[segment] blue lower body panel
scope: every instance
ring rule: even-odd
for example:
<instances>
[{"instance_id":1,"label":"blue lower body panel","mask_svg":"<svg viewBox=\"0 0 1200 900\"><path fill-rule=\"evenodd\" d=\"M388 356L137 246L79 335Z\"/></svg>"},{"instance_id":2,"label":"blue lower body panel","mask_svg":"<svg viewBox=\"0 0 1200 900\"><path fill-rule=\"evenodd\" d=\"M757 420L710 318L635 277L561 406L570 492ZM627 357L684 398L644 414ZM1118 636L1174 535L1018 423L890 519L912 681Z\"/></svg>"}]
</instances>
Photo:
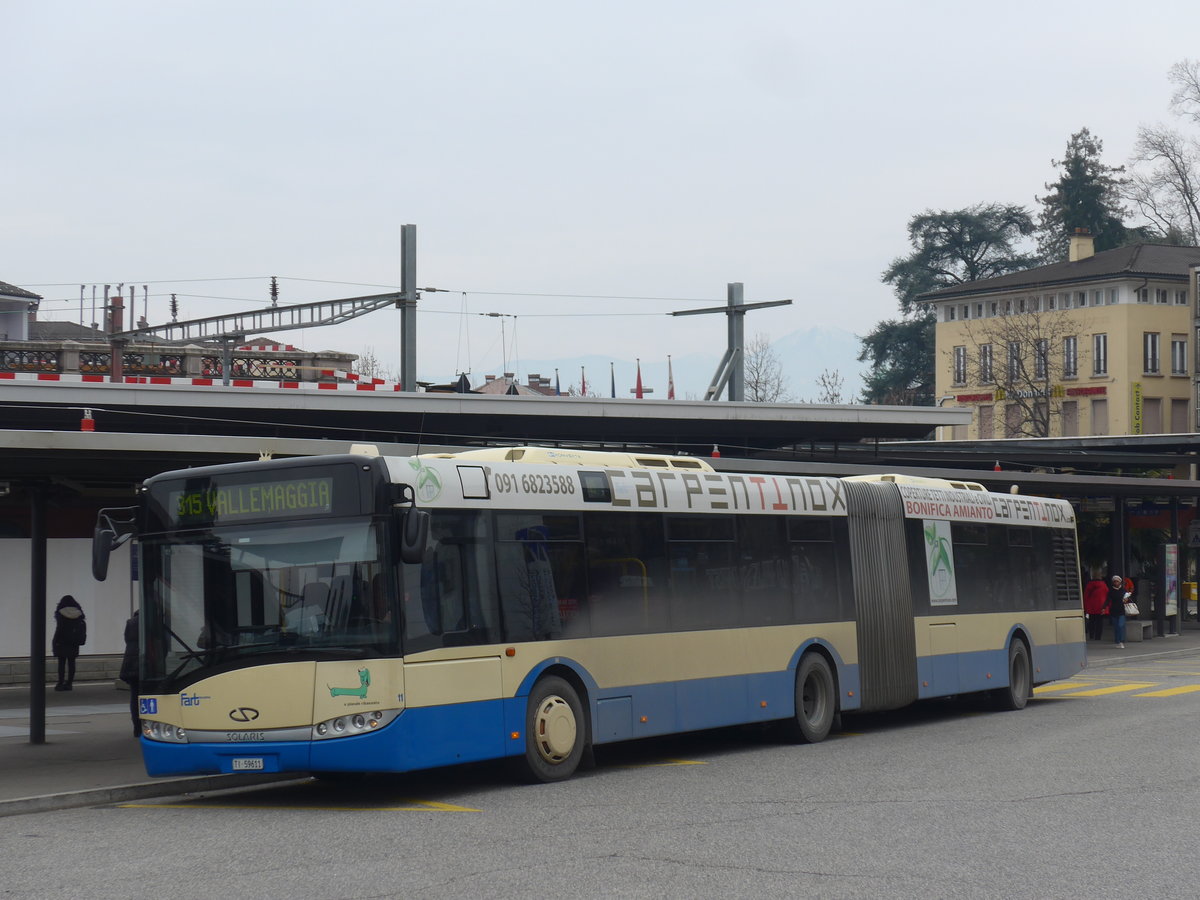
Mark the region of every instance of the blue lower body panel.
<instances>
[{"instance_id":1,"label":"blue lower body panel","mask_svg":"<svg viewBox=\"0 0 1200 900\"><path fill-rule=\"evenodd\" d=\"M145 765L149 775L310 772L331 771L402 772L523 754L525 750L526 695L507 699L408 709L377 732L319 741L183 744L141 740ZM796 654L790 669L778 672L596 689L589 699L594 744L789 718L794 714ZM859 708L859 674L857 665L836 665L841 710ZM261 760L261 768L234 768L234 759Z\"/></svg>"}]
</instances>

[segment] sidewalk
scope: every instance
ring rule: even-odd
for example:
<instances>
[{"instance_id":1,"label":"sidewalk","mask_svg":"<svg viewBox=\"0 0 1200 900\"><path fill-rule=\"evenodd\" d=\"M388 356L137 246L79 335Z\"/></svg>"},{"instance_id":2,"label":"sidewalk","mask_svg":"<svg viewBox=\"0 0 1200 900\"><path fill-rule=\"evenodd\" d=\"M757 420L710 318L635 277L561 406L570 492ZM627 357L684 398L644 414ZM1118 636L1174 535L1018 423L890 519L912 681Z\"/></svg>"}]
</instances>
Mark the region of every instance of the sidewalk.
<instances>
[{"instance_id":1,"label":"sidewalk","mask_svg":"<svg viewBox=\"0 0 1200 900\"><path fill-rule=\"evenodd\" d=\"M1111 625L1106 623L1103 641L1087 641L1088 666L1094 668L1107 666L1132 660L1200 652L1200 622L1184 621L1180 634L1163 636L1140 642L1127 640L1124 649L1118 649L1112 641L1113 633Z\"/></svg>"},{"instance_id":2,"label":"sidewalk","mask_svg":"<svg viewBox=\"0 0 1200 900\"><path fill-rule=\"evenodd\" d=\"M0 687L0 816L221 789L271 781L295 780L296 775L228 775L149 779L143 768L138 741L133 738L126 691L116 689L113 682L75 684L73 692L55 692L49 687L46 696L46 744L29 744L29 687ZM1125 649L1117 649L1111 641L1111 629L1106 629L1106 641L1088 643L1088 667L1103 667L1141 659L1200 653L1200 624L1188 622L1180 635L1126 643Z\"/></svg>"},{"instance_id":3,"label":"sidewalk","mask_svg":"<svg viewBox=\"0 0 1200 900\"><path fill-rule=\"evenodd\" d=\"M138 742L132 735L128 691L116 689L113 682L76 683L72 692L56 692L48 685L46 697L46 744L29 744L29 687L0 687L0 816L225 788L267 781L279 781L281 776L204 776L184 778L150 779L144 771Z\"/></svg>"}]
</instances>

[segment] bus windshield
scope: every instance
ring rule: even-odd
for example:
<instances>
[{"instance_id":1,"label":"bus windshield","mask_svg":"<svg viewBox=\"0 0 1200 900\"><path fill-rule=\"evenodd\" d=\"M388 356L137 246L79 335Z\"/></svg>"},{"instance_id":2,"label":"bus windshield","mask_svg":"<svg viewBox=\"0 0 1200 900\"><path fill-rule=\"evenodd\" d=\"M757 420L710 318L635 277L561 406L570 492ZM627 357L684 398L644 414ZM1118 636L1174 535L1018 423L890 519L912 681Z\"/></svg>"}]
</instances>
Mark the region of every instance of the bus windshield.
<instances>
[{"instance_id":1,"label":"bus windshield","mask_svg":"<svg viewBox=\"0 0 1200 900\"><path fill-rule=\"evenodd\" d=\"M144 600L142 620L142 681L146 691L169 692L215 672L263 662L304 659L352 658L397 654L399 645L396 622L389 609L388 573L381 556L380 525L366 519L225 526L147 537L142 541Z\"/></svg>"}]
</instances>

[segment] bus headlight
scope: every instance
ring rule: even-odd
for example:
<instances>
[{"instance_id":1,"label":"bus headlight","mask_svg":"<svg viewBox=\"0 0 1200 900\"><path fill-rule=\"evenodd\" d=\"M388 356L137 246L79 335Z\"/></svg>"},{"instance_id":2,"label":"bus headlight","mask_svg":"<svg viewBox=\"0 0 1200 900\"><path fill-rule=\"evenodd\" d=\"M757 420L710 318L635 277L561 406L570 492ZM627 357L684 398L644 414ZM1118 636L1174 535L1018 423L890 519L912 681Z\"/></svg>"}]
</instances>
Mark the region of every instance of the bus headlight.
<instances>
[{"instance_id":1,"label":"bus headlight","mask_svg":"<svg viewBox=\"0 0 1200 900\"><path fill-rule=\"evenodd\" d=\"M181 743L188 743L186 729L163 722L147 720L141 720L142 734L147 739L164 742Z\"/></svg>"},{"instance_id":2,"label":"bus headlight","mask_svg":"<svg viewBox=\"0 0 1200 900\"><path fill-rule=\"evenodd\" d=\"M322 721L312 727L312 740L330 739L367 733L378 729L392 721L400 714L401 710L375 710L370 712L337 717Z\"/></svg>"}]
</instances>

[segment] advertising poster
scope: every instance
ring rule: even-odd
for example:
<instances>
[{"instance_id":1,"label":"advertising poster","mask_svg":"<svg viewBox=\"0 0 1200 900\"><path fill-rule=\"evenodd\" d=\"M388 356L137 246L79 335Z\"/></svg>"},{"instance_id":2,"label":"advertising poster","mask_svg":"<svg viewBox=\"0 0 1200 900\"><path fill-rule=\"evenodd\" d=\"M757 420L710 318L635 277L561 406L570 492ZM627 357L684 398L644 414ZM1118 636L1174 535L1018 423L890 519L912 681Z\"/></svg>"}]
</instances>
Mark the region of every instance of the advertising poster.
<instances>
[{"instance_id":1,"label":"advertising poster","mask_svg":"<svg viewBox=\"0 0 1200 900\"><path fill-rule=\"evenodd\" d=\"M1169 617L1176 615L1178 611L1179 589L1178 564L1178 544L1165 544L1164 552L1165 615Z\"/></svg>"},{"instance_id":2,"label":"advertising poster","mask_svg":"<svg viewBox=\"0 0 1200 900\"><path fill-rule=\"evenodd\" d=\"M931 520L927 519L922 521L926 547L927 572L931 605L955 605L957 601L956 585L950 522L943 520Z\"/></svg>"}]
</instances>

